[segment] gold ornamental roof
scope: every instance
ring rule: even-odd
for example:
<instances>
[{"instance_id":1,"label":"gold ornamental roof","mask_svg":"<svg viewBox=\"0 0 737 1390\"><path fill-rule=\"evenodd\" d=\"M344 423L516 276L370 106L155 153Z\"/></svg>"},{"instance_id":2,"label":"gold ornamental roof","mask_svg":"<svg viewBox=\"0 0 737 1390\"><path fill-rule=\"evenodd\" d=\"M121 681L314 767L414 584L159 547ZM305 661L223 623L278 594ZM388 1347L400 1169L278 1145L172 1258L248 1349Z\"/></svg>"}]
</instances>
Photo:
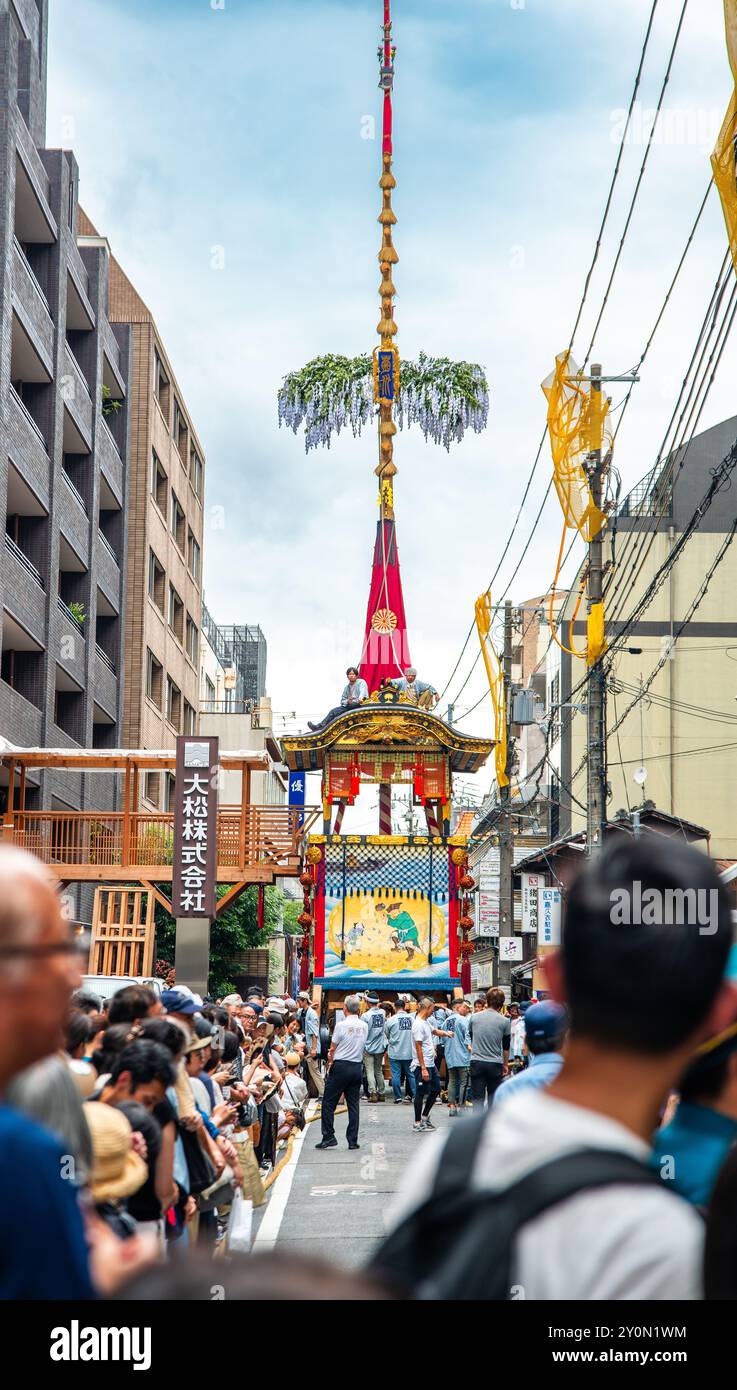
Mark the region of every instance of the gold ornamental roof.
<instances>
[{"instance_id":1,"label":"gold ornamental roof","mask_svg":"<svg viewBox=\"0 0 737 1390\"><path fill-rule=\"evenodd\" d=\"M494 748L494 740L478 738L462 733L430 712L408 702L385 704L369 701L353 709L347 710L328 724L324 729L314 732L283 737L281 743L285 763L292 771L322 771L327 753L340 750L364 750L376 753L385 750L390 754L402 749L448 756L452 772L474 773L482 767Z\"/></svg>"}]
</instances>

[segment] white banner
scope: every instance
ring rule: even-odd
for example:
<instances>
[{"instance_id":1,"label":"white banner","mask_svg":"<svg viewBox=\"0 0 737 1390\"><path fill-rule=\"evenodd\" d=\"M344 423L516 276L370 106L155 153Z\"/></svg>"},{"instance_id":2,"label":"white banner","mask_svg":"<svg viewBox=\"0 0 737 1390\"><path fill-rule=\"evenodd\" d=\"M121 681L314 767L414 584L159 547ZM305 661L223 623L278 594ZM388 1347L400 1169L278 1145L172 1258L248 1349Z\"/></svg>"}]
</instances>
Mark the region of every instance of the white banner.
<instances>
[{"instance_id":1,"label":"white banner","mask_svg":"<svg viewBox=\"0 0 737 1390\"><path fill-rule=\"evenodd\" d=\"M551 947L560 945L561 935L561 890L556 888L542 888L539 893L540 909L540 922L538 934L538 947Z\"/></svg>"},{"instance_id":2,"label":"white banner","mask_svg":"<svg viewBox=\"0 0 737 1390\"><path fill-rule=\"evenodd\" d=\"M543 875L523 872L521 876L522 912L522 931L537 934L539 929L539 890L545 887Z\"/></svg>"}]
</instances>

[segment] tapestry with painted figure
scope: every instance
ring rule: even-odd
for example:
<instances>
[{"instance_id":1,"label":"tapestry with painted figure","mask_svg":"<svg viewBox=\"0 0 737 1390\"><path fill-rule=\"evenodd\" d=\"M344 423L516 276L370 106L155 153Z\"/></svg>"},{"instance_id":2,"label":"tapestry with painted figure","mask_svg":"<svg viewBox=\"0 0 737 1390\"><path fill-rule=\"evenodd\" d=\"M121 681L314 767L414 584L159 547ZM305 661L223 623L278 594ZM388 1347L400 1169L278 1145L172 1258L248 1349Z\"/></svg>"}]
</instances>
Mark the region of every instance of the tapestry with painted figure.
<instances>
[{"instance_id":1,"label":"tapestry with painted figure","mask_svg":"<svg viewBox=\"0 0 737 1390\"><path fill-rule=\"evenodd\" d=\"M413 984L450 982L456 975L456 901L450 890L450 868L448 847L441 842L399 845L334 843L326 845L323 873L319 876L317 920L322 928L322 959L317 961L317 973L326 985L365 983L375 977L377 984Z\"/></svg>"}]
</instances>

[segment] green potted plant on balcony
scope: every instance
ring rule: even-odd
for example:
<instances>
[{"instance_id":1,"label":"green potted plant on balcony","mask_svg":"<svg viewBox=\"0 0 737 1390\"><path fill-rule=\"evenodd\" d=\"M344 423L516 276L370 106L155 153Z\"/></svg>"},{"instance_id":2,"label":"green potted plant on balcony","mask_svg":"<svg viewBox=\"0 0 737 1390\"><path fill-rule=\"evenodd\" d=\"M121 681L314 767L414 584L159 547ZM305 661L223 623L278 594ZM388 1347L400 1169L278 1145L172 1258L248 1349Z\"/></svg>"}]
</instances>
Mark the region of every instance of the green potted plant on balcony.
<instances>
[{"instance_id":1,"label":"green potted plant on balcony","mask_svg":"<svg viewBox=\"0 0 737 1390\"><path fill-rule=\"evenodd\" d=\"M108 418L117 414L123 405L120 399L113 397L110 389L107 385L103 383L102 388L102 413L104 418Z\"/></svg>"},{"instance_id":2,"label":"green potted plant on balcony","mask_svg":"<svg viewBox=\"0 0 737 1390\"><path fill-rule=\"evenodd\" d=\"M69 612L76 623L82 628L86 620L86 611L83 604L76 602L72 602L67 605Z\"/></svg>"}]
</instances>

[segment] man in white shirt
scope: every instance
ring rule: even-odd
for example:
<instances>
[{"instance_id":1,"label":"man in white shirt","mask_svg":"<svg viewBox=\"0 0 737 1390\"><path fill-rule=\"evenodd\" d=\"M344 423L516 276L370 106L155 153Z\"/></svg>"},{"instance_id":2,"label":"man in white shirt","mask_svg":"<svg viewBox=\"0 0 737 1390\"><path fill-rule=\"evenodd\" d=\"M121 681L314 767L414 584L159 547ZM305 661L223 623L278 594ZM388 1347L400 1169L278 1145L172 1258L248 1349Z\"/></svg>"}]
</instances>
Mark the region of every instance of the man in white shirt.
<instances>
[{"instance_id":1,"label":"man in white shirt","mask_svg":"<svg viewBox=\"0 0 737 1390\"><path fill-rule=\"evenodd\" d=\"M360 1017L360 998L353 993L344 999L344 1017L335 1027L328 1055L328 1069L321 1111L322 1140L315 1147L320 1150L337 1147L334 1126L335 1109L341 1095L345 1096L348 1112L347 1140L349 1149L360 1149L358 1141L361 1087L363 1070L363 1058L368 1031L366 1023Z\"/></svg>"},{"instance_id":2,"label":"man in white shirt","mask_svg":"<svg viewBox=\"0 0 737 1390\"><path fill-rule=\"evenodd\" d=\"M603 1150L647 1164L662 1105L700 1042L730 1024L737 1012L737 995L725 976L732 934L731 902L709 859L681 842L647 834L637 840L617 835L587 866L569 889L561 953L545 960L551 996L568 1006L572 1027L561 1072L546 1090L527 1089L479 1119L480 1139L470 1176L470 1190L503 1193L519 1180L570 1154ZM579 1189L527 1221L512 1237L509 1297L539 1300L672 1300L700 1298L704 1225L692 1208L664 1187L639 1181ZM395 1226L428 1199L443 1159L440 1145L419 1155L391 1213ZM483 1260L470 1272L483 1298ZM659 923L644 909L647 902L662 906ZM708 921L702 919L698 901L711 903ZM622 903L641 906L627 918Z\"/></svg>"},{"instance_id":3,"label":"man in white shirt","mask_svg":"<svg viewBox=\"0 0 737 1390\"><path fill-rule=\"evenodd\" d=\"M431 1018L436 1008L435 1001L428 997L422 999L412 1025L412 1041L414 1052L411 1068L415 1077L414 1114L414 1130L420 1133L436 1129L429 1116L441 1088L440 1080L435 1062L435 1037L448 1037L452 1035L448 1031L433 1026Z\"/></svg>"}]
</instances>

